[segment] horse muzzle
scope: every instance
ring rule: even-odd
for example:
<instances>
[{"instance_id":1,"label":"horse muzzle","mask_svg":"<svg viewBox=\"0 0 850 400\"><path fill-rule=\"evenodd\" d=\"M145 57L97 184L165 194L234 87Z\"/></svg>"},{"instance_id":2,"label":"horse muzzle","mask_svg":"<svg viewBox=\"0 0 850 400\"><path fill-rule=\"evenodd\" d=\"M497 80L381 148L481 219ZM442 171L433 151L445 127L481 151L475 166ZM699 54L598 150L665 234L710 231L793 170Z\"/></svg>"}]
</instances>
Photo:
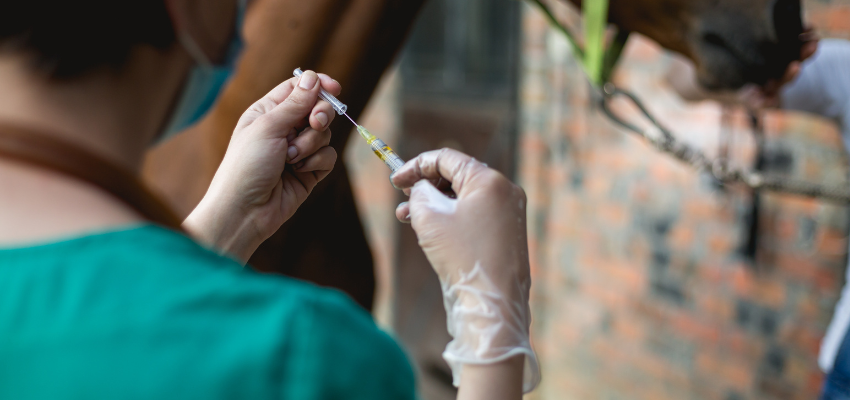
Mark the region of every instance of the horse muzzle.
<instances>
[{"instance_id":1,"label":"horse muzzle","mask_svg":"<svg viewBox=\"0 0 850 400\"><path fill-rule=\"evenodd\" d=\"M803 42L800 37L803 31L800 0L775 0L771 2L765 2L759 7L754 6L750 13L734 13L728 10L708 16L703 20L697 45L697 54L701 65L700 78L703 85L710 89L736 89L748 83L763 85L772 80L780 79L791 62L799 59Z\"/></svg>"}]
</instances>

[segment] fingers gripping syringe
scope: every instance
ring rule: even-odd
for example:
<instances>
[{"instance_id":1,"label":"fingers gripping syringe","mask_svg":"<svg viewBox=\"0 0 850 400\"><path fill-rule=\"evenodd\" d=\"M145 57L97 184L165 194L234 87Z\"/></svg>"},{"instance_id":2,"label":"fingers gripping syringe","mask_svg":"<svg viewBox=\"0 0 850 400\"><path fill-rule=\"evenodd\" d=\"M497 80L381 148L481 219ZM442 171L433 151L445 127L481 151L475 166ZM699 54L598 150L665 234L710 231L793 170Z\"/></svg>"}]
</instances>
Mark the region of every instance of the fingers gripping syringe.
<instances>
[{"instance_id":1,"label":"fingers gripping syringe","mask_svg":"<svg viewBox=\"0 0 850 400\"><path fill-rule=\"evenodd\" d=\"M333 96L323 89L320 89L319 97L329 103L333 108L340 116L346 115L348 107ZM296 68L294 72L294 76L300 78L303 72L300 68Z\"/></svg>"},{"instance_id":2,"label":"fingers gripping syringe","mask_svg":"<svg viewBox=\"0 0 850 400\"><path fill-rule=\"evenodd\" d=\"M376 137L363 127L356 123L351 117L347 115L347 111L348 107L323 89L320 89L319 97L329 103L338 114L347 118L355 125L358 132L367 142L371 147L374 152L394 173L404 165L404 161L384 142L380 139ZM304 73L300 68L294 71L294 76L299 77Z\"/></svg>"}]
</instances>

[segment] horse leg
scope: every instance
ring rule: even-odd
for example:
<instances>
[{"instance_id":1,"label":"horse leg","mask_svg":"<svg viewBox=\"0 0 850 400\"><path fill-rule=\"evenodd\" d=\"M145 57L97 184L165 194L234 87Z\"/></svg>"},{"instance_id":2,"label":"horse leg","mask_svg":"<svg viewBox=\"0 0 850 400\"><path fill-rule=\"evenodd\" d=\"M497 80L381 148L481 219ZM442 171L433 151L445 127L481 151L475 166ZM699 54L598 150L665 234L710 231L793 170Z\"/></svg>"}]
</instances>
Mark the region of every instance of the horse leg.
<instances>
[{"instance_id":1,"label":"horse leg","mask_svg":"<svg viewBox=\"0 0 850 400\"><path fill-rule=\"evenodd\" d=\"M344 290L366 309L371 309L374 296L375 281L372 255L358 216L344 162L340 158L333 172L312 194L293 219L260 248L250 262L260 269L280 272ZM362 113L384 73L401 47L414 18L424 1L389 1L355 0L338 25L338 29L326 44L324 53L316 69L328 73L343 84L343 93L339 98L349 106L349 114L356 119ZM344 118L336 118L330 129L334 132L331 144L339 154L343 153L353 126ZM292 238L301 237L306 241L300 244ZM374 29L363 30L364 25Z\"/></svg>"},{"instance_id":2,"label":"horse leg","mask_svg":"<svg viewBox=\"0 0 850 400\"><path fill-rule=\"evenodd\" d=\"M187 215L202 198L225 152L234 126L244 110L276 85L289 78L295 67L314 69L328 73L342 84L344 92L340 99L348 104L350 116L357 118L363 110L382 76L400 48L424 0L362 0L340 1L259 0L252 6L246 24L246 41L248 45L236 75L213 110L202 122L151 152L145 167L145 176L183 215ZM370 309L374 290L374 276L371 254L357 213L345 167L340 159L334 172L314 190L309 200L283 228L258 250L251 262L260 270L286 273L346 291L365 307ZM330 128L334 133L331 145L342 155L352 126L344 118L337 118ZM296 241L304 246L289 246L288 241Z\"/></svg>"},{"instance_id":3,"label":"horse leg","mask_svg":"<svg viewBox=\"0 0 850 400\"><path fill-rule=\"evenodd\" d=\"M341 16L342 11L349 2L345 0L314 0L307 2L296 0L258 0L253 2L247 14L245 32L246 48L235 75L210 113L197 124L149 152L144 167L143 174L153 187L159 191L181 215L188 215L204 195L224 155L236 123L246 109L278 84L292 77L292 70L301 64L315 64L321 57L323 43L333 34L334 25Z\"/></svg>"}]
</instances>

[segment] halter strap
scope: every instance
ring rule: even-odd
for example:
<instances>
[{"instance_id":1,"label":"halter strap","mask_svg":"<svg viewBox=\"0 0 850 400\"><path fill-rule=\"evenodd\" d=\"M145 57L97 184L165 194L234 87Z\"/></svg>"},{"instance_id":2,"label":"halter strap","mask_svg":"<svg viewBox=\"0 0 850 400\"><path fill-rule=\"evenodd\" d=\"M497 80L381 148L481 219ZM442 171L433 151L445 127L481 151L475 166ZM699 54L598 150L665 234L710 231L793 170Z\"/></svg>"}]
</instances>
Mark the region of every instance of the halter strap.
<instances>
[{"instance_id":1,"label":"halter strap","mask_svg":"<svg viewBox=\"0 0 850 400\"><path fill-rule=\"evenodd\" d=\"M0 126L0 158L10 159L50 170L91 184L111 194L152 222L176 230L180 230L181 222L175 213L171 210L147 188L137 175L98 156L69 143L56 138L18 127Z\"/></svg>"}]
</instances>

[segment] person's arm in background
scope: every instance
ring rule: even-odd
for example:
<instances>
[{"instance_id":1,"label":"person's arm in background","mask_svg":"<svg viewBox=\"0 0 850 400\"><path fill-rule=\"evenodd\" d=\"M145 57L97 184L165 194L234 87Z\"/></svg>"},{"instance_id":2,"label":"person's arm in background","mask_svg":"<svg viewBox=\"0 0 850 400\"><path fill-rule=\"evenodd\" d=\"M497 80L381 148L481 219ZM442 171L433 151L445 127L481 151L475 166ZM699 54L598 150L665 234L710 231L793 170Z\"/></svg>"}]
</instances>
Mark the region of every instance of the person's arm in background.
<instances>
[{"instance_id":1,"label":"person's arm in background","mask_svg":"<svg viewBox=\"0 0 850 400\"><path fill-rule=\"evenodd\" d=\"M818 49L814 56L805 61L796 80L788 84L781 90L778 103L783 109L801 111L823 116L839 124L846 140L849 135L847 124L850 100L850 57L850 41L834 39L820 40Z\"/></svg>"},{"instance_id":2,"label":"person's arm in background","mask_svg":"<svg viewBox=\"0 0 850 400\"><path fill-rule=\"evenodd\" d=\"M459 400L486 399L499 400L518 399L535 388L540 379L537 360L530 344L530 310L529 306L530 276L526 224L526 199L524 191L499 173L467 155L447 149L425 153L410 161L392 176L394 185L410 193L410 201L399 206L395 214L402 221L411 223L421 246L440 279L448 318L448 330L453 339L442 354L452 369L455 385L459 387ZM450 189L453 193L452 198L443 193Z\"/></svg>"}]
</instances>

